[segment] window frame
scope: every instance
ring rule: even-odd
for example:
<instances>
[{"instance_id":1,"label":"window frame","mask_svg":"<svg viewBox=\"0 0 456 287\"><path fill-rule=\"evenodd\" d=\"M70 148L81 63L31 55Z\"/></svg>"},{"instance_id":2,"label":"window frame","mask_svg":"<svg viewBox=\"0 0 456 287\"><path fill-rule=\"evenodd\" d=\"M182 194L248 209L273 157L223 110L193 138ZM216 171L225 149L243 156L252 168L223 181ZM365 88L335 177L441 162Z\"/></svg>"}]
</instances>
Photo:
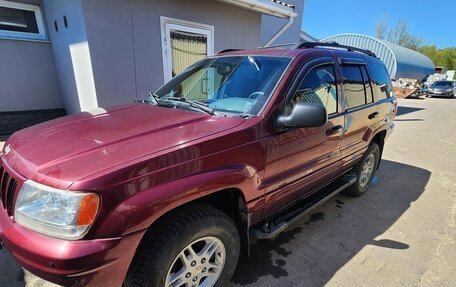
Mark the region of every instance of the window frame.
<instances>
[{"instance_id":1,"label":"window frame","mask_svg":"<svg viewBox=\"0 0 456 287\"><path fill-rule=\"evenodd\" d=\"M45 28L44 21L42 14L40 5L30 4L26 4L12 1L0 0L0 7L22 10L30 11L34 12L35 16L36 23L38 28L38 33L21 32L17 31L1 30L0 28L0 38L16 39L35 40L47 40L47 36Z\"/></svg>"},{"instance_id":2,"label":"window frame","mask_svg":"<svg viewBox=\"0 0 456 287\"><path fill-rule=\"evenodd\" d=\"M333 76L334 76L336 95L336 111L331 113L328 113L328 117L340 113L339 108L339 91L337 83L336 68L334 63L330 64L321 63L309 68L303 77L300 79L299 84L292 97L296 95L300 89L301 85L306 78L309 74L311 72L315 69L321 68L332 67ZM325 107L326 109L327 111L327 107ZM288 101L290 100L289 98Z\"/></svg>"},{"instance_id":3,"label":"window frame","mask_svg":"<svg viewBox=\"0 0 456 287\"><path fill-rule=\"evenodd\" d=\"M180 31L193 33L206 35L207 39L207 53L206 58L214 54L214 47L215 43L214 38L215 30L214 26L206 24L194 22L173 18L162 16L160 16L160 22L161 42L162 50L163 72L163 79L165 84L173 78L172 73L172 60L171 49L170 32L172 29Z\"/></svg>"},{"instance_id":4,"label":"window frame","mask_svg":"<svg viewBox=\"0 0 456 287\"><path fill-rule=\"evenodd\" d=\"M287 92L285 99L282 104L277 115L277 117L283 114L284 107L285 107L298 90L302 82L311 70L320 66L327 66L331 65L333 68L336 84L336 101L337 99L336 108L336 112L328 115L328 119L333 118L343 113L343 108L341 100L342 98L340 92L339 80L337 66L334 59L329 56L324 57L312 59L306 62L299 70L291 86Z\"/></svg>"}]
</instances>

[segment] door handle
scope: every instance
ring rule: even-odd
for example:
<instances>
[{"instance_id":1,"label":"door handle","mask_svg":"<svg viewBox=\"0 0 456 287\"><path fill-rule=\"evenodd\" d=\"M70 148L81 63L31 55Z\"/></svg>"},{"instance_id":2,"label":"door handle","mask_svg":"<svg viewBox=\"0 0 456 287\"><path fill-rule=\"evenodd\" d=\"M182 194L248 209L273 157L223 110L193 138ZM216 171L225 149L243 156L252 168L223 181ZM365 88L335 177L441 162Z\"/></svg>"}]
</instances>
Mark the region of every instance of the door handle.
<instances>
[{"instance_id":1,"label":"door handle","mask_svg":"<svg viewBox=\"0 0 456 287\"><path fill-rule=\"evenodd\" d=\"M326 130L326 135L330 136L331 135L335 134L340 133L343 131L343 127L340 125L336 125L338 126L335 126Z\"/></svg>"},{"instance_id":2,"label":"door handle","mask_svg":"<svg viewBox=\"0 0 456 287\"><path fill-rule=\"evenodd\" d=\"M369 119L373 119L379 115L379 112L373 112L375 113L371 113L368 117Z\"/></svg>"}]
</instances>

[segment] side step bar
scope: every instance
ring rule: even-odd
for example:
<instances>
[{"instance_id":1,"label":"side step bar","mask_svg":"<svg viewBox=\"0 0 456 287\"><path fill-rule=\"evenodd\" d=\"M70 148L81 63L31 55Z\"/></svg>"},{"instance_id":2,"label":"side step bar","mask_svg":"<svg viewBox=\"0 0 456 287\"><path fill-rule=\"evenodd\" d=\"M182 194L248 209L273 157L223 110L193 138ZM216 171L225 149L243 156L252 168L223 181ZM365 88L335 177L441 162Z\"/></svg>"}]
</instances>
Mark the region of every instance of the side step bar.
<instances>
[{"instance_id":1,"label":"side step bar","mask_svg":"<svg viewBox=\"0 0 456 287\"><path fill-rule=\"evenodd\" d=\"M347 174L342 176L323 188L315 192L310 196L295 204L288 209L280 213L266 222L266 223L258 227L251 229L252 235L258 239L271 239L273 238L314 209L340 192L356 182L356 176L351 174Z\"/></svg>"}]
</instances>

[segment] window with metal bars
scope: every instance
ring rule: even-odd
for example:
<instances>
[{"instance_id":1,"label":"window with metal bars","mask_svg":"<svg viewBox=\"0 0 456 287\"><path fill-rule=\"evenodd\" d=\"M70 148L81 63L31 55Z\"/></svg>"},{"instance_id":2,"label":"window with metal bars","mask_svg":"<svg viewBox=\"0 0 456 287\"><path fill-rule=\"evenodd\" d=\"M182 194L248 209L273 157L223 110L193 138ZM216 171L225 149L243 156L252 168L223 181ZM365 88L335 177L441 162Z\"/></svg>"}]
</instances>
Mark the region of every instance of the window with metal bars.
<instances>
[{"instance_id":1,"label":"window with metal bars","mask_svg":"<svg viewBox=\"0 0 456 287\"><path fill-rule=\"evenodd\" d=\"M0 0L0 37L9 38L34 39L37 40L46 40L46 35L42 16L40 6L36 5L26 4L10 1Z\"/></svg>"}]
</instances>

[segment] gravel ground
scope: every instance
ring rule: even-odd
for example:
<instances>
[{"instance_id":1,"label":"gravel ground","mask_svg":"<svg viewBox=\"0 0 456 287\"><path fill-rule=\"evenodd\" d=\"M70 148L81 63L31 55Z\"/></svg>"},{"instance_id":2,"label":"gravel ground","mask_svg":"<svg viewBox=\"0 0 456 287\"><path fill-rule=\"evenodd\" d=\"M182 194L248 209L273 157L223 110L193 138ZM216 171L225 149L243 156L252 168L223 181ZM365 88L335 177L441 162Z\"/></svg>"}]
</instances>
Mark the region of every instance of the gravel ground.
<instances>
[{"instance_id":1,"label":"gravel ground","mask_svg":"<svg viewBox=\"0 0 456 287\"><path fill-rule=\"evenodd\" d=\"M400 109L395 131L387 142L377 182L365 196L353 199L338 195L273 240L256 242L252 247L252 256L248 258L242 257L230 287L250 286L454 286L456 279L456 184L455 176L456 132L456 100L432 98L400 100ZM0 251L0 286L54 286L22 271L5 251Z\"/></svg>"}]
</instances>

